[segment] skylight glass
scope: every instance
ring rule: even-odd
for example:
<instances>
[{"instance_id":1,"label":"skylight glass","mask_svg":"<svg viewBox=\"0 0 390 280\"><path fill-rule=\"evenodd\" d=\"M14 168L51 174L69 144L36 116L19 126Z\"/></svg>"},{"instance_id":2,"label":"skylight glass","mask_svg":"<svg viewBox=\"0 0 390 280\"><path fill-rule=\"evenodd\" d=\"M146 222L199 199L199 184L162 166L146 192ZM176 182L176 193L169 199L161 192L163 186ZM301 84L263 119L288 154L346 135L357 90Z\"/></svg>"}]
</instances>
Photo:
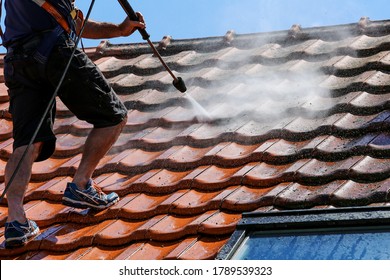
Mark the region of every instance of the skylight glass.
<instances>
[{"instance_id":1,"label":"skylight glass","mask_svg":"<svg viewBox=\"0 0 390 280\"><path fill-rule=\"evenodd\" d=\"M390 259L390 229L374 229L339 230L331 230L327 229L323 231L314 230L310 231L289 231L285 233L273 233L251 232L244 240L233 256L232 259L257 260L377 260Z\"/></svg>"},{"instance_id":2,"label":"skylight glass","mask_svg":"<svg viewBox=\"0 0 390 280\"><path fill-rule=\"evenodd\" d=\"M390 260L390 206L373 206L371 207L354 207L292 210L280 211L244 213L231 238L218 254L217 259L266 260Z\"/></svg>"}]
</instances>

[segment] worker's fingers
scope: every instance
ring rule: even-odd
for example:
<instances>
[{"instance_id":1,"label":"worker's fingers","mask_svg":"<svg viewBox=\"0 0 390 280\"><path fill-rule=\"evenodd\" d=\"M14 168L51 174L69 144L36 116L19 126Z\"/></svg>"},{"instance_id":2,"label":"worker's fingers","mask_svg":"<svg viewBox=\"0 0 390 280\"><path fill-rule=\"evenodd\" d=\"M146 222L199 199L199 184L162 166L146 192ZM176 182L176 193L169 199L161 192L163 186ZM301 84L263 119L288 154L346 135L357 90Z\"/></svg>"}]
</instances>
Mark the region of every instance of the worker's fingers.
<instances>
[{"instance_id":1,"label":"worker's fingers","mask_svg":"<svg viewBox=\"0 0 390 280\"><path fill-rule=\"evenodd\" d=\"M135 32L138 29L144 29L146 28L146 24L144 23L144 19L142 15L138 17L140 21L133 21L128 18L130 17L126 17L126 18L120 25L121 32L122 36L128 36Z\"/></svg>"},{"instance_id":2,"label":"worker's fingers","mask_svg":"<svg viewBox=\"0 0 390 280\"><path fill-rule=\"evenodd\" d=\"M145 21L144 17L140 12L136 12L136 14L139 20L139 22L145 23Z\"/></svg>"},{"instance_id":3,"label":"worker's fingers","mask_svg":"<svg viewBox=\"0 0 390 280\"><path fill-rule=\"evenodd\" d=\"M131 24L133 28L138 28L142 29L146 28L146 24L142 22L135 21L131 21Z\"/></svg>"}]
</instances>

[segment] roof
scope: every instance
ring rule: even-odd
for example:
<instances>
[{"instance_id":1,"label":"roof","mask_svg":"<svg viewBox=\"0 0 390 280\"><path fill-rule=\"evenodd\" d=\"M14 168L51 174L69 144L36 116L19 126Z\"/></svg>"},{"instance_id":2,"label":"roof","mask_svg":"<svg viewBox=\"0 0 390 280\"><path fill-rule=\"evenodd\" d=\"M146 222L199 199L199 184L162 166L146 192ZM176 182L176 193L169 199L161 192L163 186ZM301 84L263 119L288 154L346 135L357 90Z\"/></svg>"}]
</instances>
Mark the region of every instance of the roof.
<instances>
[{"instance_id":1,"label":"roof","mask_svg":"<svg viewBox=\"0 0 390 280\"><path fill-rule=\"evenodd\" d=\"M83 144L91 126L75 118L59 100L55 129L58 139L55 153L48 161L34 164L32 179L25 200L26 214L42 228L40 236L24 247L12 250L4 249L4 228L7 212L4 202L0 206L0 259L213 259L230 238L244 212L265 212L292 209L388 205L390 184L390 112L389 108L390 86L390 21L373 21L363 18L359 23L305 29L295 25L290 30L266 33L240 34L229 32L225 36L184 40L164 39L159 48L166 62L186 83L189 92L182 94L174 89L171 78L145 43L113 45L106 41L86 51L107 77L129 110L127 124L119 139L97 168L93 178L106 192L115 191L122 197L119 203L107 210L96 213L62 206L61 199L65 188L80 160ZM4 182L4 168L12 150L12 122L7 110L9 103L2 74L0 82L0 109L5 113L0 121L0 182ZM192 97L210 114L206 118L191 105Z\"/></svg>"}]
</instances>

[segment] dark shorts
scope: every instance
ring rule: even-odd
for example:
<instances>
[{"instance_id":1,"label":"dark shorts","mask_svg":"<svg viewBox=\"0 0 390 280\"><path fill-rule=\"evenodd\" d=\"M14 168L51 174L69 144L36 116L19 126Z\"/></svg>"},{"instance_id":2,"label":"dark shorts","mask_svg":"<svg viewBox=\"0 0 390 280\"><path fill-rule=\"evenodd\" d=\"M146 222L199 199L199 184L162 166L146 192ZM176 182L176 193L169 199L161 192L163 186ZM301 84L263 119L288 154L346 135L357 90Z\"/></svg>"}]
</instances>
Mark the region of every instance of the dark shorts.
<instances>
[{"instance_id":1,"label":"dark shorts","mask_svg":"<svg viewBox=\"0 0 390 280\"><path fill-rule=\"evenodd\" d=\"M13 125L14 149L26 145L30 142L55 90L72 53L72 46L64 40L55 46L46 64L39 63L31 56L32 50L17 50L7 54L5 58L4 72L5 80L10 99L10 111L12 115ZM127 114L127 110L101 72L83 51L77 50L59 92L58 96L71 112L81 120L85 120L96 128L100 128L114 126L123 121ZM44 142L41 154L36 161L41 161L50 157L54 151L56 138L53 131L56 107L54 103L45 118L42 125L33 143Z\"/></svg>"}]
</instances>

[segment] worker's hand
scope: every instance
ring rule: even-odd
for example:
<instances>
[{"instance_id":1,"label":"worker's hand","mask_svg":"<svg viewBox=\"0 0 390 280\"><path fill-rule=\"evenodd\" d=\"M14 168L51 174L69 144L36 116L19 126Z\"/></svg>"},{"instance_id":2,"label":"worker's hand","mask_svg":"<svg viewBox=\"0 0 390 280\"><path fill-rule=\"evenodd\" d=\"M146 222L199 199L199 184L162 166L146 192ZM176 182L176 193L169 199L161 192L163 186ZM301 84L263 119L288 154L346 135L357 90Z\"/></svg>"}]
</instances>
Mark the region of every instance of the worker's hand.
<instances>
[{"instance_id":1,"label":"worker's hand","mask_svg":"<svg viewBox=\"0 0 390 280\"><path fill-rule=\"evenodd\" d=\"M128 36L135 32L138 29L142 29L146 28L146 26L143 15L139 12L136 12L137 18L138 16L139 21L132 21L127 17L119 26L122 36Z\"/></svg>"}]
</instances>

